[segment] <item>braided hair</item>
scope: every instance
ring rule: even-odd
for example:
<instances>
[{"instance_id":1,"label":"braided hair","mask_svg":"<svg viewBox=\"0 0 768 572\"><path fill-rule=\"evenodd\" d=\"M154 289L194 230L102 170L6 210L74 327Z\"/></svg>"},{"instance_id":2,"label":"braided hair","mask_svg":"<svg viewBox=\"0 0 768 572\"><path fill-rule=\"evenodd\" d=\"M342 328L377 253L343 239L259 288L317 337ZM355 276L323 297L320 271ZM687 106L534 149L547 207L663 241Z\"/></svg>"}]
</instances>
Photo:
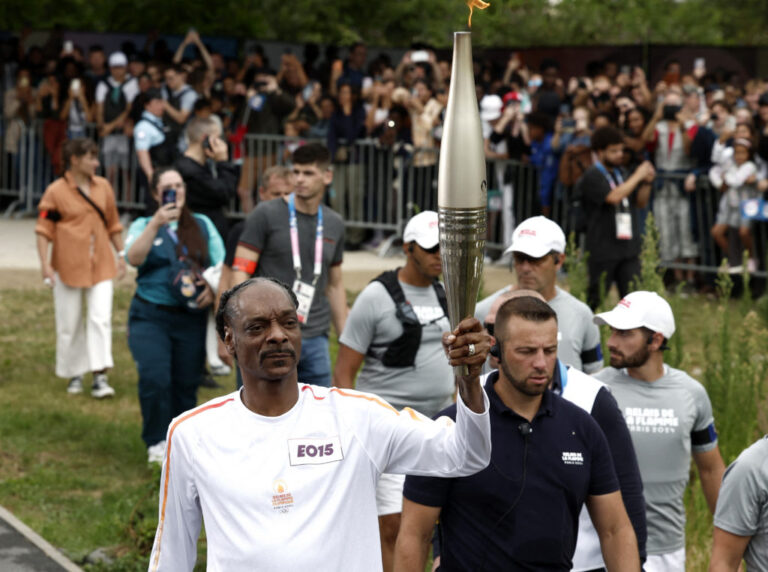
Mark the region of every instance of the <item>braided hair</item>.
<instances>
[{"instance_id":1,"label":"braided hair","mask_svg":"<svg viewBox=\"0 0 768 572\"><path fill-rule=\"evenodd\" d=\"M248 287L266 282L275 284L282 288L296 309L299 305L297 297L291 288L285 283L273 277L254 277L243 282L224 292L221 296L219 306L216 315L216 329L218 334L222 341L224 340L226 327L231 325L237 313L236 306L232 299L236 300L240 293Z\"/></svg>"}]
</instances>

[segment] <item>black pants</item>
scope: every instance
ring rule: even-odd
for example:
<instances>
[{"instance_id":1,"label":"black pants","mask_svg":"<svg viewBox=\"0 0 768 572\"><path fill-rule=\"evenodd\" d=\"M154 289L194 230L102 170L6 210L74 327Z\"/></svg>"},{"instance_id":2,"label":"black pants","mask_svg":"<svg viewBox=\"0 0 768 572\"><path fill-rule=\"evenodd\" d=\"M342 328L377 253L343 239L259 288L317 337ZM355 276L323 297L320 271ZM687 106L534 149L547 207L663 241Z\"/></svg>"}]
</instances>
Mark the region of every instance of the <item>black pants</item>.
<instances>
[{"instance_id":1,"label":"black pants","mask_svg":"<svg viewBox=\"0 0 768 572\"><path fill-rule=\"evenodd\" d=\"M588 260L589 282L587 298L589 307L594 311L600 303L600 289L601 277L605 272L604 291L606 295L614 282L617 286L620 296L624 297L630 290L632 280L636 280L640 274L641 268L639 257L634 257L617 260Z\"/></svg>"}]
</instances>

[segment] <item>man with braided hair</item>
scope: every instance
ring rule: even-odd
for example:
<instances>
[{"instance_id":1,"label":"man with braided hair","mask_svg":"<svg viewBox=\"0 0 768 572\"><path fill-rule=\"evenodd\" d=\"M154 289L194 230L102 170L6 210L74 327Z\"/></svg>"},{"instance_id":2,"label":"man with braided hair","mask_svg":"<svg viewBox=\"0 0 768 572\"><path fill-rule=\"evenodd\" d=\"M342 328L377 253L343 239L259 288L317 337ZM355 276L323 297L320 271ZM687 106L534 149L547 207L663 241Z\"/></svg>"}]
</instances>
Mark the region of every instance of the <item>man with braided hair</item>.
<instances>
[{"instance_id":1,"label":"man with braided hair","mask_svg":"<svg viewBox=\"0 0 768 572\"><path fill-rule=\"evenodd\" d=\"M272 278L253 278L222 294L216 326L227 348L237 360L244 382L241 390L213 400L176 418L169 428L161 484L159 520L149 570L193 570L201 521L205 518L209 568L224 570L381 570L375 499L375 485L382 472L445 476L469 475L486 467L490 458L490 430L487 399L479 382L479 375L490 348L490 338L475 318L466 319L445 339L451 366L467 365L469 374L457 379L459 396L455 423L443 418L434 422L409 409L399 412L375 395L345 389L321 387L302 383L296 371L302 345L297 298L288 286Z\"/></svg>"}]
</instances>

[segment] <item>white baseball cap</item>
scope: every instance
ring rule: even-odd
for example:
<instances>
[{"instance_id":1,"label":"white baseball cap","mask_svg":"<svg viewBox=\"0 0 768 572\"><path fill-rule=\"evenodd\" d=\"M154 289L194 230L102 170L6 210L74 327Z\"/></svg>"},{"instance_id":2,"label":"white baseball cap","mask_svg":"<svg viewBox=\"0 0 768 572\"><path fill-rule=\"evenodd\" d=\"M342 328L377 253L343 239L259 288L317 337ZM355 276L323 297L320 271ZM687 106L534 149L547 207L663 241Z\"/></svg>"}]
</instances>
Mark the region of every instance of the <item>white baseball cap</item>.
<instances>
[{"instance_id":1,"label":"white baseball cap","mask_svg":"<svg viewBox=\"0 0 768 572\"><path fill-rule=\"evenodd\" d=\"M437 211L423 211L410 219L405 228L403 236L403 242L408 243L414 241L421 247L425 249L431 249L439 243L439 224Z\"/></svg>"},{"instance_id":2,"label":"white baseball cap","mask_svg":"<svg viewBox=\"0 0 768 572\"><path fill-rule=\"evenodd\" d=\"M492 121L501 117L503 105L502 99L497 95L485 95L480 102L480 113L481 119L488 121Z\"/></svg>"},{"instance_id":3,"label":"white baseball cap","mask_svg":"<svg viewBox=\"0 0 768 572\"><path fill-rule=\"evenodd\" d=\"M655 332L660 332L667 340L675 333L675 322L672 310L668 302L655 292L645 291L635 291L622 298L613 310L596 315L593 319L594 323L600 325L607 325L618 330L629 330L641 327L645 327Z\"/></svg>"},{"instance_id":4,"label":"white baseball cap","mask_svg":"<svg viewBox=\"0 0 768 572\"><path fill-rule=\"evenodd\" d=\"M127 66L128 62L126 55L122 52L118 51L112 53L109 58L108 63L109 67L123 67Z\"/></svg>"},{"instance_id":5,"label":"white baseball cap","mask_svg":"<svg viewBox=\"0 0 768 572\"><path fill-rule=\"evenodd\" d=\"M514 232L511 245L506 249L505 254L519 252L534 258L542 258L551 252L564 253L566 245L566 238L560 226L552 220L542 216L537 216L526 219L517 226Z\"/></svg>"}]
</instances>

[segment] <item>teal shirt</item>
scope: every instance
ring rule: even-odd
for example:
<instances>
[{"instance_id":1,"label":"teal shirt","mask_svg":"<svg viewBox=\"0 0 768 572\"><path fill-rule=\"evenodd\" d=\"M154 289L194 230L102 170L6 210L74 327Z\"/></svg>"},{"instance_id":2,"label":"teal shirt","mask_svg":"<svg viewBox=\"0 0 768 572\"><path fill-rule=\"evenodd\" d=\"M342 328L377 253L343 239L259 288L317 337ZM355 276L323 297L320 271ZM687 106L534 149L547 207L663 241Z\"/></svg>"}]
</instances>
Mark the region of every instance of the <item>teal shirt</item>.
<instances>
[{"instance_id":1,"label":"teal shirt","mask_svg":"<svg viewBox=\"0 0 768 572\"><path fill-rule=\"evenodd\" d=\"M212 267L224 261L225 249L224 243L216 228L207 216L200 214L193 214L196 219L203 222L208 234L208 242L209 262ZM137 278L137 294L147 301L157 304L168 305L179 305L177 301L166 287L154 282L142 284L142 280ZM129 251L133 243L142 233L146 228L152 217L142 217L135 220L129 228L125 243L125 252ZM179 225L174 220L168 226L175 231ZM155 242L164 239L156 237L153 248L159 245Z\"/></svg>"}]
</instances>

